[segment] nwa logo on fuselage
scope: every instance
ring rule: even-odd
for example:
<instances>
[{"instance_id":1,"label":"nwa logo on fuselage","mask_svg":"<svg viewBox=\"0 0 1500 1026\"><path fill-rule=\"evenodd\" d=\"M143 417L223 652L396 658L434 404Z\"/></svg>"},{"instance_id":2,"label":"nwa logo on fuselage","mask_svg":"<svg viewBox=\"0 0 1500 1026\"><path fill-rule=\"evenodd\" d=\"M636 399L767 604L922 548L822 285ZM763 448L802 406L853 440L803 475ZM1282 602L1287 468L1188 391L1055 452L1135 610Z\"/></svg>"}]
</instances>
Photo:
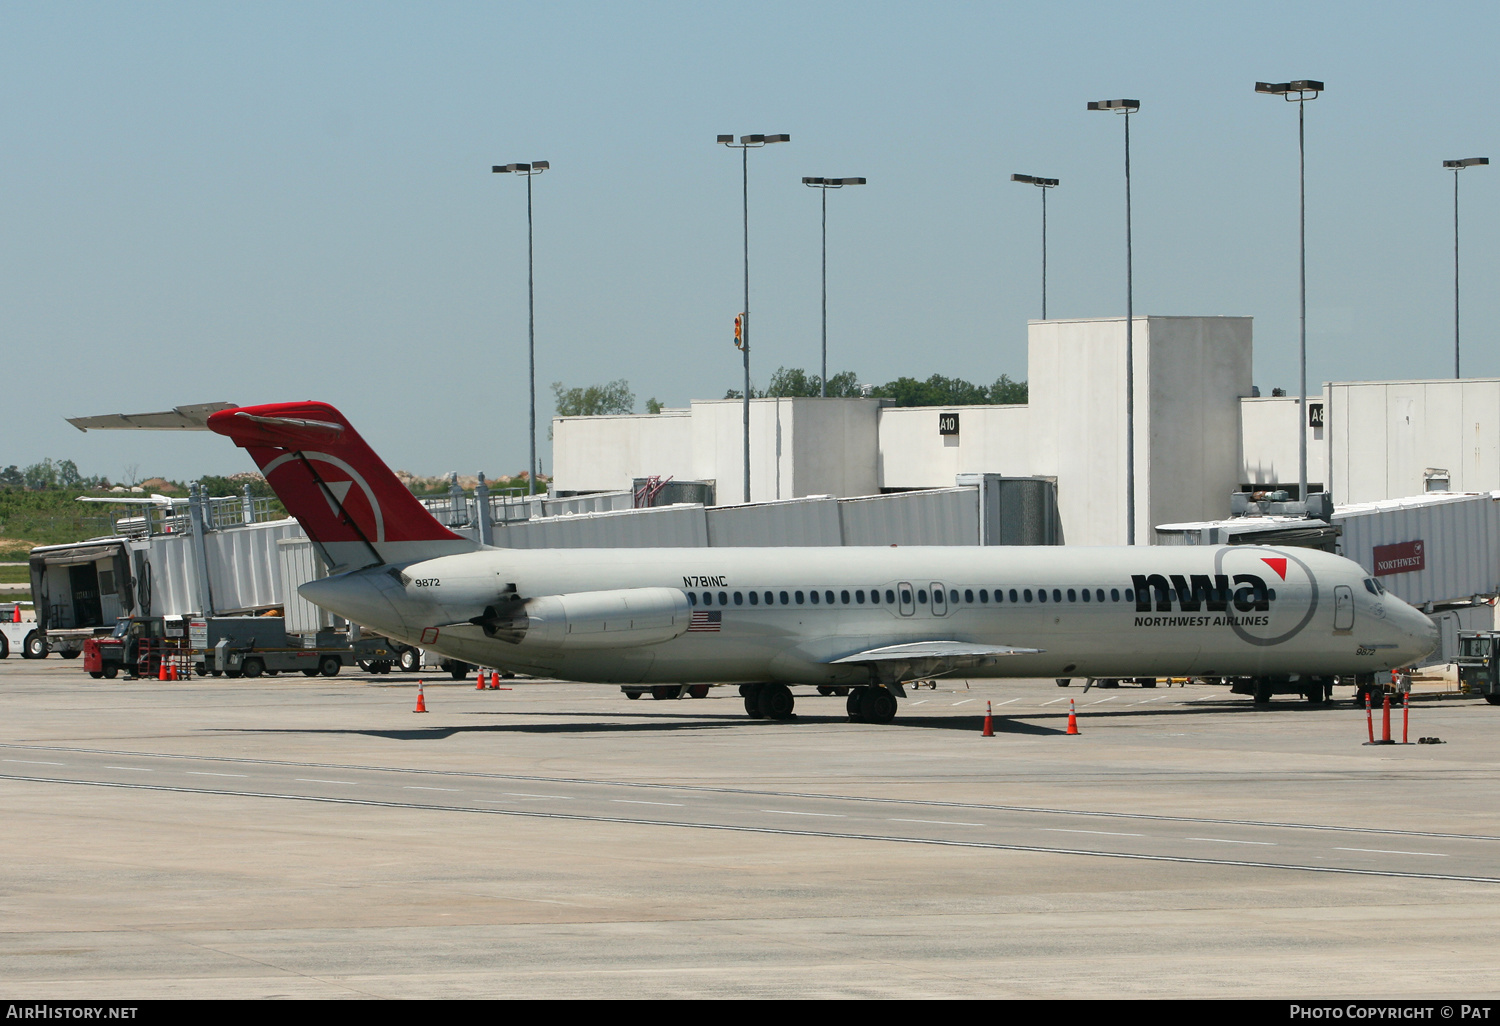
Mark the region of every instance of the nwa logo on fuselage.
<instances>
[{"instance_id":1,"label":"nwa logo on fuselage","mask_svg":"<svg viewBox=\"0 0 1500 1026\"><path fill-rule=\"evenodd\" d=\"M1233 606L1234 610L1244 613L1270 611L1270 591L1264 579L1254 574L1234 574L1228 574L1160 575L1134 574L1132 578L1137 612L1171 612L1175 607L1182 612L1226 612Z\"/></svg>"},{"instance_id":2,"label":"nwa logo on fuselage","mask_svg":"<svg viewBox=\"0 0 1500 1026\"><path fill-rule=\"evenodd\" d=\"M1296 636L1311 620L1319 604L1319 584L1304 560L1297 555L1275 550L1276 556L1262 555L1269 550L1226 547L1216 552L1212 574L1132 574L1135 603L1134 626L1148 628L1226 628L1246 642L1258 646L1280 644ZM1278 597L1278 586L1286 593Z\"/></svg>"}]
</instances>

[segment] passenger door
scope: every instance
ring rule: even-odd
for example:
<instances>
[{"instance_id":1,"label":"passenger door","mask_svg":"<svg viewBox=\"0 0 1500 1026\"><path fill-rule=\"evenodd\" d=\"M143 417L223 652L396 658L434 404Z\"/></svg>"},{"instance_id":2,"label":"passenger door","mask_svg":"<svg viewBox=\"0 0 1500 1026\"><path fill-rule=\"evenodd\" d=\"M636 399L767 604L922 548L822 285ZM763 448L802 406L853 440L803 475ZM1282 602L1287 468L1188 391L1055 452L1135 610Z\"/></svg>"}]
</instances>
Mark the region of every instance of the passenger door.
<instances>
[{"instance_id":1,"label":"passenger door","mask_svg":"<svg viewBox=\"0 0 1500 1026\"><path fill-rule=\"evenodd\" d=\"M1353 630L1354 622L1354 606L1352 588L1344 585L1339 585L1334 588L1334 630L1341 632Z\"/></svg>"}]
</instances>

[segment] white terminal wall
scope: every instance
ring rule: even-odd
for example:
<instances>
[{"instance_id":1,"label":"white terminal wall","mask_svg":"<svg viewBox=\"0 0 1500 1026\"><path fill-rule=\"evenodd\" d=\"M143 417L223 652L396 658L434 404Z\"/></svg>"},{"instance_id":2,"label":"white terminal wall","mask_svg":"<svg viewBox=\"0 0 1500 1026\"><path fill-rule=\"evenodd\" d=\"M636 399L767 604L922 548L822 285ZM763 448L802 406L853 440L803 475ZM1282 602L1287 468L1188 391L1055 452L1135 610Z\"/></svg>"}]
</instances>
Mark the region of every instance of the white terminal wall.
<instances>
[{"instance_id":1,"label":"white terminal wall","mask_svg":"<svg viewBox=\"0 0 1500 1026\"><path fill-rule=\"evenodd\" d=\"M1252 319L1247 317L1140 317L1133 319L1133 349L1135 406L1135 532L1138 543L1148 543L1154 523L1223 516L1241 471L1240 400L1251 393ZM1031 474L1057 478L1059 518L1068 544L1124 544L1127 539L1125 318L1030 322L1028 374L1030 408Z\"/></svg>"},{"instance_id":2,"label":"white terminal wall","mask_svg":"<svg viewBox=\"0 0 1500 1026\"><path fill-rule=\"evenodd\" d=\"M1029 405L895 408L875 399L767 399L751 401L751 500L765 502L819 495L849 497L893 490L950 486L961 472L1054 477L1058 483L1058 511L1066 543L1119 544L1126 539L1124 318L1031 322L1029 333ZM1224 516L1242 470L1240 399L1251 393L1251 318L1142 316L1135 319L1137 539L1147 541L1153 524ZM627 490L635 478L657 475L715 482L718 503L733 504L743 499L743 404L736 400L693 402L688 411L666 411L654 416L554 418L554 488L561 491ZM960 434L941 436L937 418L946 411L959 414Z\"/></svg>"},{"instance_id":3,"label":"white terminal wall","mask_svg":"<svg viewBox=\"0 0 1500 1026\"><path fill-rule=\"evenodd\" d=\"M1275 485L1296 487L1299 476L1299 455L1297 439L1297 426L1300 420L1297 397L1255 397L1241 399L1240 404L1243 461L1239 480L1241 484L1257 487ZM1307 427L1306 432L1307 473L1310 491L1322 491L1328 484L1328 446L1324 427ZM1309 393L1308 404L1322 402L1327 411L1327 398L1325 393Z\"/></svg>"},{"instance_id":4,"label":"white terminal wall","mask_svg":"<svg viewBox=\"0 0 1500 1026\"><path fill-rule=\"evenodd\" d=\"M1430 468L1449 471L1451 492L1479 492L1500 489L1500 378L1337 383L1326 385L1327 450L1334 496L1339 503L1359 503L1424 493L1424 471Z\"/></svg>"}]
</instances>

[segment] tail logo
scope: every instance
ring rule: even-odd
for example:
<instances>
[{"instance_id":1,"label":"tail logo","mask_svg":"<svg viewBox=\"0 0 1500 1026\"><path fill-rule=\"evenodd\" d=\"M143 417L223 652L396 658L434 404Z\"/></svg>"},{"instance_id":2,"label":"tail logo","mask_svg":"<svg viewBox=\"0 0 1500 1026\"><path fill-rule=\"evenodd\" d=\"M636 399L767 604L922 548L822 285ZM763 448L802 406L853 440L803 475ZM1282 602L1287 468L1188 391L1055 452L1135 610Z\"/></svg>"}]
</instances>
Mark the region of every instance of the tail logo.
<instances>
[{"instance_id":1,"label":"tail logo","mask_svg":"<svg viewBox=\"0 0 1500 1026\"><path fill-rule=\"evenodd\" d=\"M325 498L335 516L348 516L357 524L364 525L373 523L373 536L368 540L377 544L386 541L383 511L372 487L349 463L330 454L305 450L299 453L285 453L266 464L263 472L269 483L276 470L285 464L302 458L311 463L320 465L319 475L326 487ZM352 508L348 500L353 485L357 485L369 507L368 519L360 510ZM323 468L331 468L339 473L330 473Z\"/></svg>"}]
</instances>

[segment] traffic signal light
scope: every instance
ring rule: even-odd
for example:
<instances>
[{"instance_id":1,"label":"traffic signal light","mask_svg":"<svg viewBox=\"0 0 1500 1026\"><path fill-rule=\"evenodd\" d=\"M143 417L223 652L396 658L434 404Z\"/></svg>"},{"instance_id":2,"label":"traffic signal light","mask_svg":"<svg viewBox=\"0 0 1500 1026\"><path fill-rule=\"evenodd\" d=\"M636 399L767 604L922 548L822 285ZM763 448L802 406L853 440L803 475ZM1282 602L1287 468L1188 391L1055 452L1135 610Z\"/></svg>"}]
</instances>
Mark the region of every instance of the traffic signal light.
<instances>
[{"instance_id":1,"label":"traffic signal light","mask_svg":"<svg viewBox=\"0 0 1500 1026\"><path fill-rule=\"evenodd\" d=\"M743 314L737 314L734 319L734 344L736 348L743 349Z\"/></svg>"}]
</instances>

